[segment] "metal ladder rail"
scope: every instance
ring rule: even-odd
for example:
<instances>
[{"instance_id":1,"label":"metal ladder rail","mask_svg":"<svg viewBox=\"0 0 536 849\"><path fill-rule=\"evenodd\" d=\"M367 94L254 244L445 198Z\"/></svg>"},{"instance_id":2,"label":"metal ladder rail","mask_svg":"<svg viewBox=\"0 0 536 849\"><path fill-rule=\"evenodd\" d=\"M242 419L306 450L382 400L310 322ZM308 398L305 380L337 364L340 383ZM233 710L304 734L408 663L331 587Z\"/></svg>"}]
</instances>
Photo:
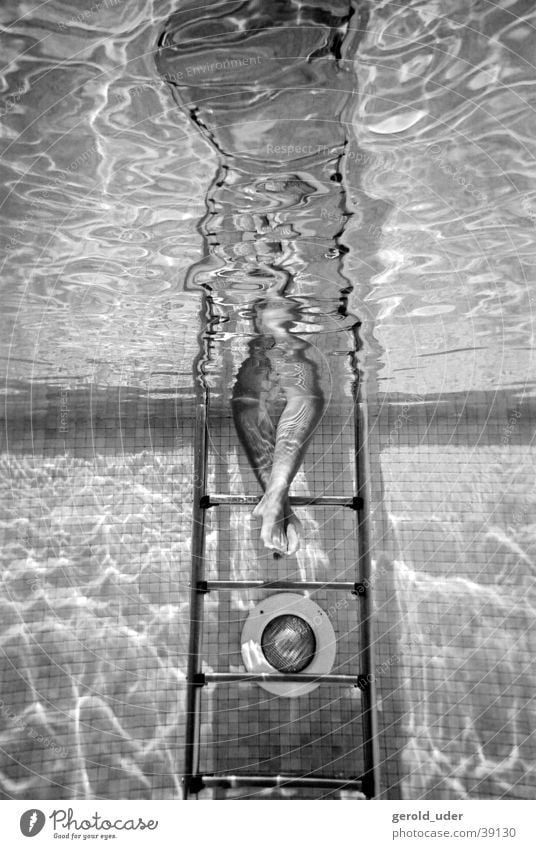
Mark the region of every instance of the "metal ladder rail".
<instances>
[{"instance_id":1,"label":"metal ladder rail","mask_svg":"<svg viewBox=\"0 0 536 849\"><path fill-rule=\"evenodd\" d=\"M340 790L363 792L361 779L357 778L338 779L319 776L299 776L282 774L273 776L245 775L218 775L209 774L195 777L193 784L193 792L198 792L204 789L213 787L229 789L244 787L279 788L307 788L320 790L324 789L329 791Z\"/></svg>"},{"instance_id":2,"label":"metal ladder rail","mask_svg":"<svg viewBox=\"0 0 536 849\"><path fill-rule=\"evenodd\" d=\"M336 506L342 506L351 508L357 510L362 505L362 501L360 497L356 496L349 498L345 496L320 496L296 495L294 496L289 496L289 504L297 506L309 506L313 505ZM217 494L207 495L203 498L202 506L208 508L224 504L239 505L257 504L259 500L259 496L253 496L234 494Z\"/></svg>"},{"instance_id":3,"label":"metal ladder rail","mask_svg":"<svg viewBox=\"0 0 536 849\"><path fill-rule=\"evenodd\" d=\"M192 513L191 580L189 598L189 627L188 656L186 682L186 717L184 759L181 784L183 799L188 799L191 778L197 771L196 763L198 759L197 735L199 722L200 690L195 684L196 677L200 672L200 648L204 603L197 586L204 578L205 536L205 524L206 512L202 505L205 494L208 442L207 435L208 391L204 385L196 407L194 443L194 472Z\"/></svg>"},{"instance_id":4,"label":"metal ladder rail","mask_svg":"<svg viewBox=\"0 0 536 849\"><path fill-rule=\"evenodd\" d=\"M352 389L354 402L354 436L355 468L358 502L356 507L359 578L366 590L360 594L361 609L360 626L364 674L360 688L362 692L362 708L363 742L367 767L365 777L365 790L368 798L376 798L380 791L380 760L376 686L374 673L375 662L373 618L373 582L371 558L370 522L371 508L369 451L368 446L368 416L364 384L362 380L357 357L362 345L359 330L359 324L353 327L354 347L352 362L355 377Z\"/></svg>"}]
</instances>

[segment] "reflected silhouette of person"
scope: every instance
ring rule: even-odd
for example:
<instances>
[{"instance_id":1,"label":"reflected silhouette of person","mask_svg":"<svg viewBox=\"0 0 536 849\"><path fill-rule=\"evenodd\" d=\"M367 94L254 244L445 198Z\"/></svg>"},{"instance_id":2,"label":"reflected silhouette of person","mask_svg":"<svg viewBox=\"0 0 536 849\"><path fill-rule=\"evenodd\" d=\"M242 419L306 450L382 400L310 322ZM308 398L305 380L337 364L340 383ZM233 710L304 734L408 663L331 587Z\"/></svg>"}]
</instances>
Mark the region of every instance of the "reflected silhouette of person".
<instances>
[{"instance_id":1,"label":"reflected silhouette of person","mask_svg":"<svg viewBox=\"0 0 536 849\"><path fill-rule=\"evenodd\" d=\"M250 342L248 355L238 372L231 403L237 433L264 493L253 513L262 520L261 537L266 547L282 554L294 553L300 545L300 524L290 507L288 492L325 405L311 345L291 330L292 322L299 319L299 302L282 294L295 275L309 270L315 281L329 281L328 292L321 291L324 305L332 295L336 305L349 282L333 263L341 222L325 219L324 210L345 210L345 191L339 166L347 146L348 122L345 112L354 95L353 56L368 21L368 4L314 0L292 3L277 0L247 0L236 5L217 0L208 7L191 0L184 0L163 27L156 60L160 74L170 85L173 95L220 157L220 169L211 190L209 209L201 227L208 259L190 271L187 284L212 287L215 281L231 286L241 276L246 283L262 281L274 286L253 304L255 336ZM318 257L306 248L314 242L326 246ZM275 424L280 400L285 404Z\"/></svg>"},{"instance_id":2,"label":"reflected silhouette of person","mask_svg":"<svg viewBox=\"0 0 536 849\"><path fill-rule=\"evenodd\" d=\"M273 295L257 301L252 308L256 335L249 344L249 355L240 368L234 385L231 404L236 431L264 494L252 514L262 519L261 538L265 546L279 554L293 554L298 550L302 531L301 524L289 504L289 488L302 462L310 439L324 409L324 398L320 385L317 366L307 353L313 348L307 341L289 330L297 306L291 299ZM281 398L285 403L276 426L272 417L274 409Z\"/></svg>"}]
</instances>

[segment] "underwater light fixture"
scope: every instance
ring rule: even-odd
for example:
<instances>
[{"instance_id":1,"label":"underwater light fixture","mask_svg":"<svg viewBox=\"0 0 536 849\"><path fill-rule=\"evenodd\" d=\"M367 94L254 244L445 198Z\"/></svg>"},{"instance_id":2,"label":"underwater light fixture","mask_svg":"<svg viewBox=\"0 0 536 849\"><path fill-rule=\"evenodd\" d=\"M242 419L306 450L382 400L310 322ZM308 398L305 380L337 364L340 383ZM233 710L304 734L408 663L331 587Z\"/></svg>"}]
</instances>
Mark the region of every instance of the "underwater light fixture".
<instances>
[{"instance_id":1,"label":"underwater light fixture","mask_svg":"<svg viewBox=\"0 0 536 849\"><path fill-rule=\"evenodd\" d=\"M262 633L261 642L262 651L270 664L280 672L301 672L310 664L314 657L316 649L316 640L313 629L304 619L295 615L284 614L271 620Z\"/></svg>"},{"instance_id":2,"label":"underwater light fixture","mask_svg":"<svg viewBox=\"0 0 536 849\"><path fill-rule=\"evenodd\" d=\"M254 673L291 673L295 675L301 672L311 675L325 675L330 673L335 659L336 649L336 637L329 618L320 606L307 597L294 593L276 593L259 602L251 611L243 627L241 642L242 658L247 671ZM302 683L294 678L288 682L258 681L259 686L276 695L286 697L302 696L316 689L320 685L312 680Z\"/></svg>"}]
</instances>

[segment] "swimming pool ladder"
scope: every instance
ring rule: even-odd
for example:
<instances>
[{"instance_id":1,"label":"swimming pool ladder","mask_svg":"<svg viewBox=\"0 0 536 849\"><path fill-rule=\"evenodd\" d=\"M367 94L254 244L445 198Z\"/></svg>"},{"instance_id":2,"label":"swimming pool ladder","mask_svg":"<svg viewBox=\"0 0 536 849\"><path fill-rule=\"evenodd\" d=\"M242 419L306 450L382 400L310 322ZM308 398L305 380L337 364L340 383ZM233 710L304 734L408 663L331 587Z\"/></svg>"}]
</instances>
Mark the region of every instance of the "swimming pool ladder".
<instances>
[{"instance_id":1,"label":"swimming pool ladder","mask_svg":"<svg viewBox=\"0 0 536 849\"><path fill-rule=\"evenodd\" d=\"M369 512L370 508L366 405L361 395L361 384L355 367L354 400L354 427L357 493L351 497L333 496L290 496L290 505L317 505L347 507L355 512L358 550L359 580L352 582L233 580L206 580L204 567L205 555L205 519L207 510L220 505L255 505L261 496L207 493L206 486L208 455L208 422L209 392L204 382L196 408L196 423L194 445L194 472L192 558L190 593L190 622L186 687L186 718L184 764L181 782L183 800L208 788L228 788L246 787L273 788L277 787L356 791L371 799L379 794L379 752L372 623L372 590L369 530ZM221 685L236 681L317 683L323 685L358 687L361 691L364 767L362 775L350 778L289 775L247 775L201 774L198 769L201 695L203 687L211 683ZM201 668L201 645L204 599L206 593L248 588L282 590L322 590L351 591L359 603L362 669L355 675L335 674L222 672L204 673ZM354 330L356 353L359 345L358 330Z\"/></svg>"}]
</instances>

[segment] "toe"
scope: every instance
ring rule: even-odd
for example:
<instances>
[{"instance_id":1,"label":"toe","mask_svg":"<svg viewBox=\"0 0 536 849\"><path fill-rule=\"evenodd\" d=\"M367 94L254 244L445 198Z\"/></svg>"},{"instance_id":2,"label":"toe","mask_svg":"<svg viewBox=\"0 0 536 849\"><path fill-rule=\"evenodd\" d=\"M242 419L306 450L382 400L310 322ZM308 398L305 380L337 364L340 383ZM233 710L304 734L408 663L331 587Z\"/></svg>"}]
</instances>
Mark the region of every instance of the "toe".
<instances>
[{"instance_id":1,"label":"toe","mask_svg":"<svg viewBox=\"0 0 536 849\"><path fill-rule=\"evenodd\" d=\"M277 527L272 526L261 533L261 538L266 548L273 550L282 555L287 554L287 542L285 534L280 531Z\"/></svg>"},{"instance_id":2,"label":"toe","mask_svg":"<svg viewBox=\"0 0 536 849\"><path fill-rule=\"evenodd\" d=\"M262 516L263 506L264 499L262 497L261 499L258 503L254 508L252 512L253 517L257 517Z\"/></svg>"},{"instance_id":3,"label":"toe","mask_svg":"<svg viewBox=\"0 0 536 849\"><path fill-rule=\"evenodd\" d=\"M288 554L294 554L298 550L300 543L300 539L298 534L294 526L291 523L287 528L288 550Z\"/></svg>"}]
</instances>

